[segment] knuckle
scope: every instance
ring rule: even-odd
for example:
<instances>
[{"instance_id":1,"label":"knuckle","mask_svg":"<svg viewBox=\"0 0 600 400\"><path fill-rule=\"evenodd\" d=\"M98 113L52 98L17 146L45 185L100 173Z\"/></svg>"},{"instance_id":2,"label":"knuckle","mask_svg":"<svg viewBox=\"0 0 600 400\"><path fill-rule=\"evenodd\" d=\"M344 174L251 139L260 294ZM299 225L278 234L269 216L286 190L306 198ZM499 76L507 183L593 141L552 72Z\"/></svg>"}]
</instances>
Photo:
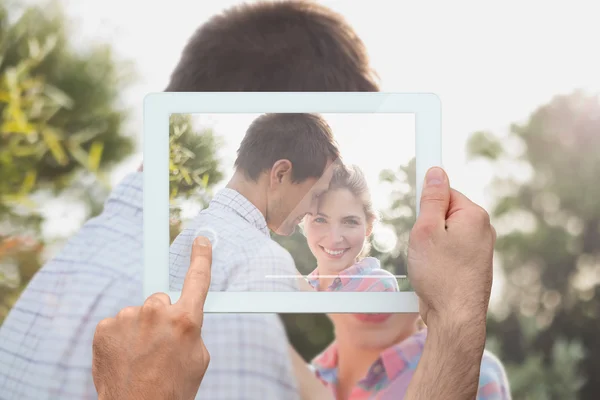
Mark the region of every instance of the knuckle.
<instances>
[{"instance_id":1,"label":"knuckle","mask_svg":"<svg viewBox=\"0 0 600 400\"><path fill-rule=\"evenodd\" d=\"M117 315L117 319L120 320L128 320L133 319L137 315L137 311L136 307L129 306L122 309Z\"/></svg>"},{"instance_id":2,"label":"knuckle","mask_svg":"<svg viewBox=\"0 0 600 400\"><path fill-rule=\"evenodd\" d=\"M488 212L483 208L479 206L475 206L473 209L472 216L473 220L479 225L484 226L490 226L490 216Z\"/></svg>"},{"instance_id":3,"label":"knuckle","mask_svg":"<svg viewBox=\"0 0 600 400\"><path fill-rule=\"evenodd\" d=\"M96 328L92 343L92 349L94 354L104 352L107 348L109 343L110 333L114 324L114 318L108 318L100 321L96 327Z\"/></svg>"},{"instance_id":4,"label":"knuckle","mask_svg":"<svg viewBox=\"0 0 600 400\"><path fill-rule=\"evenodd\" d=\"M165 308L165 305L163 301L160 297L156 295L152 295L146 299L142 308L143 315L155 315Z\"/></svg>"},{"instance_id":5,"label":"knuckle","mask_svg":"<svg viewBox=\"0 0 600 400\"><path fill-rule=\"evenodd\" d=\"M432 221L423 220L425 221L418 221L413 227L410 234L409 241L414 244L428 239L433 236L436 229L436 224Z\"/></svg>"},{"instance_id":6,"label":"knuckle","mask_svg":"<svg viewBox=\"0 0 600 400\"><path fill-rule=\"evenodd\" d=\"M97 336L101 336L108 332L112 326L113 324L113 319L111 318L107 318L102 320L97 324L95 331L96 335Z\"/></svg>"},{"instance_id":7,"label":"knuckle","mask_svg":"<svg viewBox=\"0 0 600 400\"><path fill-rule=\"evenodd\" d=\"M177 331L181 334L189 334L200 330L200 326L196 323L189 312L177 312L173 317L173 323Z\"/></svg>"}]
</instances>

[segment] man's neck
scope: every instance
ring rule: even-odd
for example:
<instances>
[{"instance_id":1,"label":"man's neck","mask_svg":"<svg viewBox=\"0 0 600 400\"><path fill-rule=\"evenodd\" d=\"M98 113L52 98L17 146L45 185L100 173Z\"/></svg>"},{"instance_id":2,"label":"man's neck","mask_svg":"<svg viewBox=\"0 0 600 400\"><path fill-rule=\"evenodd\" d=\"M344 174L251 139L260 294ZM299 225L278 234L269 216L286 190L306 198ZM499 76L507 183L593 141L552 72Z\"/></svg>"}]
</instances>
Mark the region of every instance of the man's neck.
<instances>
[{"instance_id":1,"label":"man's neck","mask_svg":"<svg viewBox=\"0 0 600 400\"><path fill-rule=\"evenodd\" d=\"M266 190L264 189L264 185L262 181L262 177L255 181L249 180L239 172L235 172L233 176L225 187L236 191L242 195L259 210L265 219L267 219L266 210L267 209L266 202Z\"/></svg>"}]
</instances>

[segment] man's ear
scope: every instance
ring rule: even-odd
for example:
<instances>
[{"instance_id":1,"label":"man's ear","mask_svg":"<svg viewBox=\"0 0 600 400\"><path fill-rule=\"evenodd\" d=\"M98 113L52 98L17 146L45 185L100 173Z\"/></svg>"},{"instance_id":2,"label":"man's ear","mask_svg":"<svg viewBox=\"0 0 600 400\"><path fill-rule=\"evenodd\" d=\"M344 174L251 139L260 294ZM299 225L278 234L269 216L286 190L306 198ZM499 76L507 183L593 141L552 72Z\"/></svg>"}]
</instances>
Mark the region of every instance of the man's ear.
<instances>
[{"instance_id":1,"label":"man's ear","mask_svg":"<svg viewBox=\"0 0 600 400\"><path fill-rule=\"evenodd\" d=\"M283 159L275 162L271 169L269 182L272 187L275 187L281 184L286 180L291 181L292 168L292 164L289 160Z\"/></svg>"}]
</instances>

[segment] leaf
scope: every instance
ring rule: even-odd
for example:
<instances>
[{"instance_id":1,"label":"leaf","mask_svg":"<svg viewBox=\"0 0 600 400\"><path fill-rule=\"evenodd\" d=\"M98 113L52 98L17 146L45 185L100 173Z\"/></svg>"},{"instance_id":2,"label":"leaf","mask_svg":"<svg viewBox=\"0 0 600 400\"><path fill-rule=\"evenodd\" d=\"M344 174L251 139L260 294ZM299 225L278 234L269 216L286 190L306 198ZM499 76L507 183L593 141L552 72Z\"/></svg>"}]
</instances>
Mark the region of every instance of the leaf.
<instances>
[{"instance_id":1,"label":"leaf","mask_svg":"<svg viewBox=\"0 0 600 400\"><path fill-rule=\"evenodd\" d=\"M29 45L29 53L32 58L37 59L41 54L41 49L39 43L36 38L30 38L28 43Z\"/></svg>"},{"instance_id":2,"label":"leaf","mask_svg":"<svg viewBox=\"0 0 600 400\"><path fill-rule=\"evenodd\" d=\"M0 90L0 102L8 103L11 100L10 93L4 90Z\"/></svg>"},{"instance_id":3,"label":"leaf","mask_svg":"<svg viewBox=\"0 0 600 400\"><path fill-rule=\"evenodd\" d=\"M5 195L1 197L1 203L11 203L29 208L30 210L34 210L37 208L37 204L27 196L20 194L15 195Z\"/></svg>"},{"instance_id":4,"label":"leaf","mask_svg":"<svg viewBox=\"0 0 600 400\"><path fill-rule=\"evenodd\" d=\"M68 141L78 145L89 141L93 139L100 134L106 129L103 128L85 128L74 133L70 134Z\"/></svg>"},{"instance_id":5,"label":"leaf","mask_svg":"<svg viewBox=\"0 0 600 400\"><path fill-rule=\"evenodd\" d=\"M101 141L95 141L92 145L89 152L88 157L88 166L92 172L96 172L98 170L102 156L104 145Z\"/></svg>"},{"instance_id":6,"label":"leaf","mask_svg":"<svg viewBox=\"0 0 600 400\"><path fill-rule=\"evenodd\" d=\"M36 181L37 174L35 170L29 170L31 171L27 171L20 191L21 195L25 195L30 193L35 185Z\"/></svg>"},{"instance_id":7,"label":"leaf","mask_svg":"<svg viewBox=\"0 0 600 400\"><path fill-rule=\"evenodd\" d=\"M10 120L3 123L1 129L2 133L26 134L26 135L31 134L37 132L34 126L25 121L14 120Z\"/></svg>"},{"instance_id":8,"label":"leaf","mask_svg":"<svg viewBox=\"0 0 600 400\"><path fill-rule=\"evenodd\" d=\"M74 104L73 100L65 93L61 90L52 85L46 83L44 86L44 94L50 98L56 105L64 108L71 109Z\"/></svg>"},{"instance_id":9,"label":"leaf","mask_svg":"<svg viewBox=\"0 0 600 400\"><path fill-rule=\"evenodd\" d=\"M487 132L480 131L473 134L469 139L467 143L467 153L469 158L473 159L481 157L492 160L498 159L503 154L503 148L501 142L496 138Z\"/></svg>"},{"instance_id":10,"label":"leaf","mask_svg":"<svg viewBox=\"0 0 600 400\"><path fill-rule=\"evenodd\" d=\"M7 87L14 90L14 89L18 88L18 81L17 77L18 77L16 68L12 67L6 70L4 74L5 74L5 79Z\"/></svg>"},{"instance_id":11,"label":"leaf","mask_svg":"<svg viewBox=\"0 0 600 400\"><path fill-rule=\"evenodd\" d=\"M15 146L11 151L12 155L18 158L24 158L33 156L37 154L38 153L38 149L34 146Z\"/></svg>"},{"instance_id":12,"label":"leaf","mask_svg":"<svg viewBox=\"0 0 600 400\"><path fill-rule=\"evenodd\" d=\"M192 185L192 179L191 179L188 171L187 168L181 168L181 171L180 171L184 181L185 181L187 185Z\"/></svg>"},{"instance_id":13,"label":"leaf","mask_svg":"<svg viewBox=\"0 0 600 400\"><path fill-rule=\"evenodd\" d=\"M88 164L89 157L87 153L79 146L73 143L68 142L67 146L69 151L72 157L82 166L87 168Z\"/></svg>"},{"instance_id":14,"label":"leaf","mask_svg":"<svg viewBox=\"0 0 600 400\"><path fill-rule=\"evenodd\" d=\"M47 127L42 131L43 137L50 151L57 162L62 166L67 165L68 159L67 155L60 142L58 134L54 130L53 128Z\"/></svg>"}]
</instances>

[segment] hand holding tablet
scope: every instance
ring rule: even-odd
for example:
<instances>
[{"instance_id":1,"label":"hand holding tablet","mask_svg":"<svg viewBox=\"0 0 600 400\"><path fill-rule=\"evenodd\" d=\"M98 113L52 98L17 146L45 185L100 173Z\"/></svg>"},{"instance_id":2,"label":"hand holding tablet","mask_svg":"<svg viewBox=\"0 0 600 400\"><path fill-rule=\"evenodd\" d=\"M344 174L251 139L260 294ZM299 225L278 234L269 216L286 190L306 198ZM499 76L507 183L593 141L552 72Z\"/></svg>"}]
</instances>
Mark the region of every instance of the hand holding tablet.
<instances>
[{"instance_id":1,"label":"hand holding tablet","mask_svg":"<svg viewBox=\"0 0 600 400\"><path fill-rule=\"evenodd\" d=\"M488 213L461 193L451 188L446 174L441 168L432 168L427 175L421 199L421 214L411 232L408 260L409 273L420 301L420 313L425 323L430 326L446 322L450 323L449 316L454 323L485 323L493 276L492 260L496 233L490 222Z\"/></svg>"},{"instance_id":2,"label":"hand holding tablet","mask_svg":"<svg viewBox=\"0 0 600 400\"><path fill-rule=\"evenodd\" d=\"M210 357L201 336L201 331L203 320L203 307L210 282L212 250L208 240L200 237L194 241L190 263L181 296L177 302L172 305L169 296L164 293L156 293L147 298L142 307L129 307L122 310L113 318L105 319L98 324L93 341L93 373L94 381L100 400L109 399L149 399L194 398L209 364Z\"/></svg>"}]
</instances>

